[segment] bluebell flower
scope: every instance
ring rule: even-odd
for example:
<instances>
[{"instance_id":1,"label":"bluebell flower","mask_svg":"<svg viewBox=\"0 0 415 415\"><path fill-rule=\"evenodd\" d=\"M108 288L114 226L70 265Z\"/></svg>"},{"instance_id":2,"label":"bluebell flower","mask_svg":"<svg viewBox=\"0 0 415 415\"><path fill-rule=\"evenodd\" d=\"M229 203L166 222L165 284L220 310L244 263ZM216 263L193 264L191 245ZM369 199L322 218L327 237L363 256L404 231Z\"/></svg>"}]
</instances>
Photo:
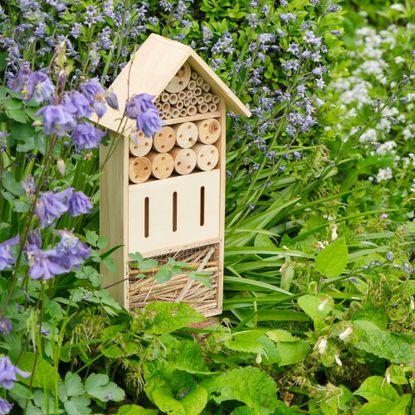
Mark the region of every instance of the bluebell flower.
<instances>
[{"instance_id":1,"label":"bluebell flower","mask_svg":"<svg viewBox=\"0 0 415 415\"><path fill-rule=\"evenodd\" d=\"M29 268L29 275L32 279L37 280L48 280L58 275L68 272L67 267L60 263L61 258L58 258L56 250L51 249L49 250L41 250L38 246L34 245L28 245L25 249L25 253L27 257Z\"/></svg>"},{"instance_id":2,"label":"bluebell flower","mask_svg":"<svg viewBox=\"0 0 415 415\"><path fill-rule=\"evenodd\" d=\"M79 123L74 130L72 135L72 139L77 148L81 150L88 149L93 149L98 147L100 143L102 138L105 136L105 132L95 127L89 123Z\"/></svg>"},{"instance_id":3,"label":"bluebell flower","mask_svg":"<svg viewBox=\"0 0 415 415\"><path fill-rule=\"evenodd\" d=\"M83 83L79 86L81 91L90 102L92 104L94 100L95 100L100 96L104 96L105 94L105 90L99 82L98 78L93 78Z\"/></svg>"},{"instance_id":4,"label":"bluebell flower","mask_svg":"<svg viewBox=\"0 0 415 415\"><path fill-rule=\"evenodd\" d=\"M16 236L8 240L1 243L0 246L0 271L10 267L15 264L15 259L11 250L11 249L19 243L19 237L17 234Z\"/></svg>"},{"instance_id":5,"label":"bluebell flower","mask_svg":"<svg viewBox=\"0 0 415 415\"><path fill-rule=\"evenodd\" d=\"M302 154L300 152L294 151L294 153L293 154L296 160L299 161L303 158Z\"/></svg>"},{"instance_id":6,"label":"bluebell flower","mask_svg":"<svg viewBox=\"0 0 415 415\"><path fill-rule=\"evenodd\" d=\"M157 110L148 110L136 119L137 130L143 131L144 135L148 137L152 136L156 132L160 130L162 126L162 122Z\"/></svg>"},{"instance_id":7,"label":"bluebell flower","mask_svg":"<svg viewBox=\"0 0 415 415\"><path fill-rule=\"evenodd\" d=\"M329 5L329 6L326 11L328 12L326 13L334 13L340 10L341 8L340 6L335 4L333 4Z\"/></svg>"},{"instance_id":8,"label":"bluebell flower","mask_svg":"<svg viewBox=\"0 0 415 415\"><path fill-rule=\"evenodd\" d=\"M118 99L114 92L109 92L106 96L105 98L108 105L112 108L116 110L120 109L119 108Z\"/></svg>"},{"instance_id":9,"label":"bluebell flower","mask_svg":"<svg viewBox=\"0 0 415 415\"><path fill-rule=\"evenodd\" d=\"M279 16L282 21L287 24L291 21L295 21L296 19L296 15L292 13L281 13Z\"/></svg>"},{"instance_id":10,"label":"bluebell flower","mask_svg":"<svg viewBox=\"0 0 415 415\"><path fill-rule=\"evenodd\" d=\"M92 113L92 108L90 102L82 93L76 91L72 91L65 94L63 102L63 106L64 106L67 112L71 114L77 118L89 117Z\"/></svg>"},{"instance_id":11,"label":"bluebell flower","mask_svg":"<svg viewBox=\"0 0 415 415\"><path fill-rule=\"evenodd\" d=\"M78 268L89 257L91 253L91 249L87 245L80 242L78 238L68 231L60 231L61 239L54 251L56 253L52 257L56 263L58 263L68 271Z\"/></svg>"},{"instance_id":12,"label":"bluebell flower","mask_svg":"<svg viewBox=\"0 0 415 415\"><path fill-rule=\"evenodd\" d=\"M155 97L149 94L143 93L144 94L133 95L128 101L125 108L126 116L132 119L136 119L144 112L150 109L154 109L155 107L153 101Z\"/></svg>"},{"instance_id":13,"label":"bluebell flower","mask_svg":"<svg viewBox=\"0 0 415 415\"><path fill-rule=\"evenodd\" d=\"M13 404L4 399L0 398L0 415L6 415L10 413L13 407Z\"/></svg>"},{"instance_id":14,"label":"bluebell flower","mask_svg":"<svg viewBox=\"0 0 415 415\"><path fill-rule=\"evenodd\" d=\"M50 334L50 330L47 329L42 326L41 327L40 333L45 336L48 336Z\"/></svg>"},{"instance_id":15,"label":"bluebell flower","mask_svg":"<svg viewBox=\"0 0 415 415\"><path fill-rule=\"evenodd\" d=\"M42 108L36 115L43 114L43 119L44 131L46 135L56 135L61 137L65 135L75 127L76 121L72 114L69 113L63 105L49 105Z\"/></svg>"},{"instance_id":16,"label":"bluebell flower","mask_svg":"<svg viewBox=\"0 0 415 415\"><path fill-rule=\"evenodd\" d=\"M30 100L32 91L32 87L30 82L30 78L32 73L30 66L26 61L22 66L17 73L15 77L11 78L8 83L8 87L14 91L14 92L21 93L25 100Z\"/></svg>"},{"instance_id":17,"label":"bluebell flower","mask_svg":"<svg viewBox=\"0 0 415 415\"><path fill-rule=\"evenodd\" d=\"M55 87L49 77L44 73L40 71L35 71L31 76L30 82L32 83L32 93L30 98L34 98L38 103L46 102L50 100L53 95L55 91Z\"/></svg>"},{"instance_id":18,"label":"bluebell flower","mask_svg":"<svg viewBox=\"0 0 415 415\"><path fill-rule=\"evenodd\" d=\"M0 317L0 333L3 334L9 334L12 329L12 323L10 320L10 319L4 317Z\"/></svg>"},{"instance_id":19,"label":"bluebell flower","mask_svg":"<svg viewBox=\"0 0 415 415\"><path fill-rule=\"evenodd\" d=\"M70 32L71 35L76 39L80 37L82 33L82 24L80 23L74 23Z\"/></svg>"},{"instance_id":20,"label":"bluebell flower","mask_svg":"<svg viewBox=\"0 0 415 415\"><path fill-rule=\"evenodd\" d=\"M68 188L66 191L67 197L68 213L73 217L79 216L84 214L89 213L92 208L92 205L90 200L84 193L80 191L76 191L72 188Z\"/></svg>"},{"instance_id":21,"label":"bluebell flower","mask_svg":"<svg viewBox=\"0 0 415 415\"><path fill-rule=\"evenodd\" d=\"M0 358L0 387L10 390L14 387L14 383L17 379L16 375L26 378L31 374L21 370L12 364L9 357L5 356Z\"/></svg>"},{"instance_id":22,"label":"bluebell flower","mask_svg":"<svg viewBox=\"0 0 415 415\"><path fill-rule=\"evenodd\" d=\"M54 193L52 192L44 192L36 202L35 212L39 219L41 227L43 228L54 223L58 219L66 212L68 211L67 196L65 192Z\"/></svg>"}]
</instances>

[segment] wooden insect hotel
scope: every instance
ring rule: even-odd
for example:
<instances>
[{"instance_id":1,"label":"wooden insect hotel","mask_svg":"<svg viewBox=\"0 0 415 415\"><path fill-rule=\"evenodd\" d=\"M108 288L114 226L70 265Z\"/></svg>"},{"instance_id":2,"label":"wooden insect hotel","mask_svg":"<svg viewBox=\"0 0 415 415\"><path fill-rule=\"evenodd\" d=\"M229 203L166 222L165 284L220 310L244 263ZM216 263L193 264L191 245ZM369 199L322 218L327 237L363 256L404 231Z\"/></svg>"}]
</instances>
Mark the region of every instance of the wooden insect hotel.
<instances>
[{"instance_id":1,"label":"wooden insect hotel","mask_svg":"<svg viewBox=\"0 0 415 415\"><path fill-rule=\"evenodd\" d=\"M124 307L131 309L140 308L152 301L186 302L208 317L222 312L225 186L226 109L250 117L250 112L202 59L189 46L152 34L142 45L109 88L117 95L120 106L119 110L110 109L97 123L109 130L112 145L101 147L100 158L103 169L100 198L100 222L101 234L109 238L109 246L122 246L112 254L118 270L113 273L102 267L103 284ZM200 282L188 279L186 275L177 275L165 283L157 284L154 278L154 270L147 270L146 277L136 278L137 271L131 268L129 254L139 252L146 258L156 258L161 265L170 258L186 262L197 270L211 271L213 287L209 288ZM142 131L137 131L135 122L123 117L126 102L132 95L146 93L155 96L155 105L159 109L163 123L162 129L151 137L145 137Z\"/></svg>"}]
</instances>

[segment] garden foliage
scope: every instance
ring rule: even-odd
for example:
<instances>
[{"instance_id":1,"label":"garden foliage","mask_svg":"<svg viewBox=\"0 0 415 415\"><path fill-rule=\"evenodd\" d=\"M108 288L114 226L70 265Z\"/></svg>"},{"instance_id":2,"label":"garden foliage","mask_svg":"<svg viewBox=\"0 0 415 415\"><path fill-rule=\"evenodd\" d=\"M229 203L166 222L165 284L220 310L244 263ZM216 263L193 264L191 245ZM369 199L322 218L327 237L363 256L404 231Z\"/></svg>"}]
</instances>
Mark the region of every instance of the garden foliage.
<instances>
[{"instance_id":1,"label":"garden foliage","mask_svg":"<svg viewBox=\"0 0 415 415\"><path fill-rule=\"evenodd\" d=\"M187 415L208 414L259 415L415 414L414 254L415 130L415 7L408 2L350 0L339 4L325 0L152 0L146 1L9 0L0 7L0 69L3 80L0 91L0 414L156 414ZM115 250L99 232L98 219L99 181L98 144L114 144L88 120L93 113L101 117L108 107L117 107L117 97L107 88L142 42L152 31L193 46L254 113L250 120L230 114L228 140L224 314L216 320L208 320L184 304L154 303L132 314L121 308L100 285L99 265L114 269L110 254ZM147 95L132 98L126 114L149 133L161 126ZM159 276L161 283L184 265L170 262ZM146 262L138 253L131 258L138 264Z\"/></svg>"}]
</instances>

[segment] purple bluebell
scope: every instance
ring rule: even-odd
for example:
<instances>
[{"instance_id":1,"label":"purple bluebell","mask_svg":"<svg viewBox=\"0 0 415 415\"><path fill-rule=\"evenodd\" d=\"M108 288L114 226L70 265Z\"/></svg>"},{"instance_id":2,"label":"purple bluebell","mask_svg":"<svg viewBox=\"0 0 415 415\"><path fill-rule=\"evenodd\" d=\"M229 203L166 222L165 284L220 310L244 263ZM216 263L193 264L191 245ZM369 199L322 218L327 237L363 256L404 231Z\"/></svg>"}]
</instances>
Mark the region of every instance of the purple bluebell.
<instances>
[{"instance_id":1,"label":"purple bluebell","mask_svg":"<svg viewBox=\"0 0 415 415\"><path fill-rule=\"evenodd\" d=\"M149 94L143 93L136 95L132 96L127 103L125 110L127 117L134 119L138 118L142 113L150 109L155 109L153 102L155 97Z\"/></svg>"},{"instance_id":2,"label":"purple bluebell","mask_svg":"<svg viewBox=\"0 0 415 415\"><path fill-rule=\"evenodd\" d=\"M80 242L78 238L68 231L60 231L61 239L59 243L55 249L55 255L53 258L56 263L58 263L68 271L78 268L89 257L91 253L91 249L87 245Z\"/></svg>"},{"instance_id":3,"label":"purple bluebell","mask_svg":"<svg viewBox=\"0 0 415 415\"><path fill-rule=\"evenodd\" d=\"M64 191L58 193L48 192L44 192L36 202L35 212L39 219L41 227L43 228L54 223L58 219L66 212L68 211L67 196Z\"/></svg>"},{"instance_id":4,"label":"purple bluebell","mask_svg":"<svg viewBox=\"0 0 415 415\"><path fill-rule=\"evenodd\" d=\"M55 87L49 77L44 73L40 71L35 71L31 76L31 82L33 85L33 92L31 98L33 97L38 103L46 102L50 100L53 95L55 91Z\"/></svg>"},{"instance_id":5,"label":"purple bluebell","mask_svg":"<svg viewBox=\"0 0 415 415\"><path fill-rule=\"evenodd\" d=\"M11 250L11 249L19 243L19 237L17 234L16 236L8 240L1 243L0 244L0 271L10 267L15 264L15 259Z\"/></svg>"},{"instance_id":6,"label":"purple bluebell","mask_svg":"<svg viewBox=\"0 0 415 415\"><path fill-rule=\"evenodd\" d=\"M98 78L93 78L85 82L80 85L80 89L81 91L90 102L92 104L98 97L103 96L104 96L106 92L105 90L99 82Z\"/></svg>"},{"instance_id":7,"label":"purple bluebell","mask_svg":"<svg viewBox=\"0 0 415 415\"><path fill-rule=\"evenodd\" d=\"M158 110L148 110L136 119L137 130L142 131L146 137L150 137L156 132L160 130L162 126L162 122Z\"/></svg>"},{"instance_id":8,"label":"purple bluebell","mask_svg":"<svg viewBox=\"0 0 415 415\"><path fill-rule=\"evenodd\" d=\"M66 189L68 210L68 214L74 217L89 213L92 208L92 205L90 200L84 193L80 191L76 191L72 188Z\"/></svg>"},{"instance_id":9,"label":"purple bluebell","mask_svg":"<svg viewBox=\"0 0 415 415\"><path fill-rule=\"evenodd\" d=\"M104 137L106 133L98 129L89 123L79 123L76 127L72 135L72 139L75 146L80 150L89 149L93 149L98 147L100 143L102 138Z\"/></svg>"},{"instance_id":10,"label":"purple bluebell","mask_svg":"<svg viewBox=\"0 0 415 415\"><path fill-rule=\"evenodd\" d=\"M74 23L70 32L71 35L76 39L80 37L82 33L82 24L80 23Z\"/></svg>"},{"instance_id":11,"label":"purple bluebell","mask_svg":"<svg viewBox=\"0 0 415 415\"><path fill-rule=\"evenodd\" d=\"M55 249L45 250L41 250L38 246L34 245L28 245L25 249L25 253L27 257L29 268L29 275L32 279L37 280L48 280L58 275L68 272L67 266L66 268L59 260L60 259Z\"/></svg>"},{"instance_id":12,"label":"purple bluebell","mask_svg":"<svg viewBox=\"0 0 415 415\"><path fill-rule=\"evenodd\" d=\"M25 100L29 100L32 92L31 87L30 80L32 72L30 69L29 63L25 62L19 70L14 78L10 79L8 83L8 87L14 91L14 92L21 93Z\"/></svg>"},{"instance_id":13,"label":"purple bluebell","mask_svg":"<svg viewBox=\"0 0 415 415\"><path fill-rule=\"evenodd\" d=\"M116 110L120 109L119 108L118 100L116 94L112 92L109 92L106 96L105 98L108 105L112 108Z\"/></svg>"},{"instance_id":14,"label":"purple bluebell","mask_svg":"<svg viewBox=\"0 0 415 415\"><path fill-rule=\"evenodd\" d=\"M46 135L56 135L61 137L65 135L75 127L76 121L72 114L69 113L63 105L49 105L42 108L37 114L43 115L43 119L44 131Z\"/></svg>"},{"instance_id":15,"label":"purple bluebell","mask_svg":"<svg viewBox=\"0 0 415 415\"><path fill-rule=\"evenodd\" d=\"M81 93L77 91L72 91L65 94L63 102L63 105L68 113L72 114L74 117L78 118L89 117L92 113L92 108L89 100Z\"/></svg>"},{"instance_id":16,"label":"purple bluebell","mask_svg":"<svg viewBox=\"0 0 415 415\"><path fill-rule=\"evenodd\" d=\"M330 4L326 11L328 13L334 13L340 10L341 8L340 6L335 4L331 4L331 6Z\"/></svg>"},{"instance_id":17,"label":"purple bluebell","mask_svg":"<svg viewBox=\"0 0 415 415\"><path fill-rule=\"evenodd\" d=\"M21 370L12 364L8 356L4 356L0 358L0 387L10 390L14 387L14 383L17 379L16 375L26 378L31 374Z\"/></svg>"},{"instance_id":18,"label":"purple bluebell","mask_svg":"<svg viewBox=\"0 0 415 415\"><path fill-rule=\"evenodd\" d=\"M10 320L10 319L4 317L0 317L0 333L3 334L7 334L11 332L12 328L12 323Z\"/></svg>"},{"instance_id":19,"label":"purple bluebell","mask_svg":"<svg viewBox=\"0 0 415 415\"><path fill-rule=\"evenodd\" d=\"M291 21L295 21L296 19L296 15L292 13L281 13L279 16L282 21L287 24Z\"/></svg>"},{"instance_id":20,"label":"purple bluebell","mask_svg":"<svg viewBox=\"0 0 415 415\"><path fill-rule=\"evenodd\" d=\"M0 398L0 415L6 415L10 413L13 407L13 404L4 399Z\"/></svg>"},{"instance_id":21,"label":"purple bluebell","mask_svg":"<svg viewBox=\"0 0 415 415\"><path fill-rule=\"evenodd\" d=\"M104 100L101 98L96 100L95 100L92 105L97 116L100 118L104 115L107 110Z\"/></svg>"},{"instance_id":22,"label":"purple bluebell","mask_svg":"<svg viewBox=\"0 0 415 415\"><path fill-rule=\"evenodd\" d=\"M48 336L50 334L50 330L47 329L42 326L41 325L40 333L45 336Z\"/></svg>"},{"instance_id":23,"label":"purple bluebell","mask_svg":"<svg viewBox=\"0 0 415 415\"><path fill-rule=\"evenodd\" d=\"M36 190L36 188L33 176L27 176L22 182L22 186L28 195L34 195Z\"/></svg>"}]
</instances>

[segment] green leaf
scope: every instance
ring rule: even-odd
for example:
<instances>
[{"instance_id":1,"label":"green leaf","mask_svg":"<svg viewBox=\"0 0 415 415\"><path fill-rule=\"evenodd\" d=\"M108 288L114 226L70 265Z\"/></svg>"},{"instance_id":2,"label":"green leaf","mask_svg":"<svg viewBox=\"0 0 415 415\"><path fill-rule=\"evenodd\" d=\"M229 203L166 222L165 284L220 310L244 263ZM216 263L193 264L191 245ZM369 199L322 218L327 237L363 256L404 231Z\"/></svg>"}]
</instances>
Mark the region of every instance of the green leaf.
<instances>
[{"instance_id":1,"label":"green leaf","mask_svg":"<svg viewBox=\"0 0 415 415\"><path fill-rule=\"evenodd\" d=\"M277 403L277 387L274 381L268 375L257 368L251 367L245 367L228 371L214 378L207 379L201 383L206 387L212 400L219 404L225 401L236 400L244 403L249 407L256 410L261 415L267 415L272 414Z\"/></svg>"},{"instance_id":2,"label":"green leaf","mask_svg":"<svg viewBox=\"0 0 415 415\"><path fill-rule=\"evenodd\" d=\"M159 411L152 409L147 409L141 407L141 406L130 404L132 405L124 405L119 408L118 409L118 413L117 411L116 415L157 415Z\"/></svg>"},{"instance_id":3,"label":"green leaf","mask_svg":"<svg viewBox=\"0 0 415 415\"><path fill-rule=\"evenodd\" d=\"M103 402L112 401L121 401L125 396L125 392L114 383L110 381L108 376L104 374L99 374L92 373L88 377L85 383L85 389L88 394L93 397L98 399Z\"/></svg>"},{"instance_id":4,"label":"green leaf","mask_svg":"<svg viewBox=\"0 0 415 415\"><path fill-rule=\"evenodd\" d=\"M333 309L334 302L332 298L328 296L324 296L304 295L298 299L298 304L303 311L316 323L321 323L325 317L329 315Z\"/></svg>"},{"instance_id":5,"label":"green leaf","mask_svg":"<svg viewBox=\"0 0 415 415\"><path fill-rule=\"evenodd\" d=\"M199 281L203 282L204 285L209 288L212 288L212 280L211 282L212 273L207 271L192 271L188 273L187 272L187 277L195 281Z\"/></svg>"},{"instance_id":6,"label":"green leaf","mask_svg":"<svg viewBox=\"0 0 415 415\"><path fill-rule=\"evenodd\" d=\"M407 337L383 330L373 323L369 321L357 320L353 324L354 328L353 332L354 344L355 347L366 352L371 353L381 358L385 358L394 363L406 364L410 365L414 362L414 357L413 341Z\"/></svg>"},{"instance_id":7,"label":"green leaf","mask_svg":"<svg viewBox=\"0 0 415 415\"><path fill-rule=\"evenodd\" d=\"M317 271L318 271L326 277L330 278L334 278L339 276L346 268L348 259L348 251L346 243L344 238L339 238L324 249L316 256L315 261L315 267Z\"/></svg>"},{"instance_id":8,"label":"green leaf","mask_svg":"<svg viewBox=\"0 0 415 415\"><path fill-rule=\"evenodd\" d=\"M258 411L254 409L247 406L241 406L232 411L230 415L257 415Z\"/></svg>"},{"instance_id":9,"label":"green leaf","mask_svg":"<svg viewBox=\"0 0 415 415\"><path fill-rule=\"evenodd\" d=\"M19 400L20 399L25 400L32 399L33 395L29 388L19 383L14 383L13 389L9 392L11 397L15 400Z\"/></svg>"},{"instance_id":10,"label":"green leaf","mask_svg":"<svg viewBox=\"0 0 415 415\"><path fill-rule=\"evenodd\" d=\"M64 406L67 415L82 415L91 414L92 412L91 408L89 408L90 403L91 403L90 399L84 397L76 396L75 396L64 402Z\"/></svg>"},{"instance_id":11,"label":"green leaf","mask_svg":"<svg viewBox=\"0 0 415 415\"><path fill-rule=\"evenodd\" d=\"M135 261L140 262L144 259L142 255L143 254L141 254L137 252L138 253L131 253L128 255L130 259L134 260Z\"/></svg>"},{"instance_id":12,"label":"green leaf","mask_svg":"<svg viewBox=\"0 0 415 415\"><path fill-rule=\"evenodd\" d=\"M158 261L154 259L145 259L140 262L140 267L138 267L142 270L147 270L156 268L158 265Z\"/></svg>"},{"instance_id":13,"label":"green leaf","mask_svg":"<svg viewBox=\"0 0 415 415\"><path fill-rule=\"evenodd\" d=\"M145 332L151 334L167 334L175 331L181 328L206 320L204 316L192 309L188 304L180 303L155 302L146 306L143 317L145 324Z\"/></svg>"},{"instance_id":14,"label":"green leaf","mask_svg":"<svg viewBox=\"0 0 415 415\"><path fill-rule=\"evenodd\" d=\"M199 345L193 341L187 340L179 340L169 335L170 342L164 341L162 342L167 345L168 352L167 359L169 368L185 371L189 373L195 373L206 372L209 370L207 364L206 364L201 350Z\"/></svg>"},{"instance_id":15,"label":"green leaf","mask_svg":"<svg viewBox=\"0 0 415 415\"><path fill-rule=\"evenodd\" d=\"M172 270L165 266L164 266L160 268L160 269L155 275L155 279L158 284L160 284L169 281L173 276Z\"/></svg>"},{"instance_id":16,"label":"green leaf","mask_svg":"<svg viewBox=\"0 0 415 415\"><path fill-rule=\"evenodd\" d=\"M90 230L86 230L85 233L85 238L87 243L92 246L95 247L99 239L99 235L94 231Z\"/></svg>"},{"instance_id":17,"label":"green leaf","mask_svg":"<svg viewBox=\"0 0 415 415\"><path fill-rule=\"evenodd\" d=\"M65 376L64 385L66 392L67 396L77 396L81 395L85 392L83 384L81 379L79 375L75 373L67 372Z\"/></svg>"},{"instance_id":18,"label":"green leaf","mask_svg":"<svg viewBox=\"0 0 415 415\"><path fill-rule=\"evenodd\" d=\"M278 352L280 356L280 360L278 363L279 366L283 366L295 364L300 362L305 359L309 352L310 348L309 344L306 341L300 340L299 341L286 343L287 342L279 342L277 345Z\"/></svg>"},{"instance_id":19,"label":"green leaf","mask_svg":"<svg viewBox=\"0 0 415 415\"><path fill-rule=\"evenodd\" d=\"M275 342L294 342L298 341L298 338L294 337L291 333L285 330L279 329L276 329L268 331L267 330L266 334L269 338Z\"/></svg>"},{"instance_id":20,"label":"green leaf","mask_svg":"<svg viewBox=\"0 0 415 415\"><path fill-rule=\"evenodd\" d=\"M399 398L399 400L391 402L392 401L385 401L381 402L377 401L368 403L364 405L360 408L356 414L357 415L408 415L408 406L412 397L407 393Z\"/></svg>"},{"instance_id":21,"label":"green leaf","mask_svg":"<svg viewBox=\"0 0 415 415\"><path fill-rule=\"evenodd\" d=\"M237 332L232 334L225 342L225 344L229 349L242 352L247 352L251 353L262 354L264 350L263 345L260 340L261 338L265 338L265 330L247 330L249 331Z\"/></svg>"},{"instance_id":22,"label":"green leaf","mask_svg":"<svg viewBox=\"0 0 415 415\"><path fill-rule=\"evenodd\" d=\"M34 374L32 378L32 386L35 388L44 389L50 391L54 391L55 386L55 382L58 383L60 379L60 377L56 369L49 363L45 360L38 356ZM35 359L35 353L31 352L24 352L19 360L18 366L22 371L32 372L34 367ZM30 383L30 377L24 379L20 381L28 386Z\"/></svg>"},{"instance_id":23,"label":"green leaf","mask_svg":"<svg viewBox=\"0 0 415 415\"><path fill-rule=\"evenodd\" d=\"M24 110L16 109L9 109L11 110L6 109L6 111L5 111L8 118L16 121L23 124L27 122L27 115L25 111Z\"/></svg>"},{"instance_id":24,"label":"green leaf","mask_svg":"<svg viewBox=\"0 0 415 415\"><path fill-rule=\"evenodd\" d=\"M367 378L353 394L358 395L366 399L367 401L372 402L395 401L399 399L399 395L395 389L389 384L385 380L385 378L378 376L372 376Z\"/></svg>"},{"instance_id":25,"label":"green leaf","mask_svg":"<svg viewBox=\"0 0 415 415\"><path fill-rule=\"evenodd\" d=\"M15 180L14 175L9 171L4 171L2 177L2 182L5 189L11 193L16 196L20 196L24 194L24 192L23 188L21 184Z\"/></svg>"}]
</instances>

